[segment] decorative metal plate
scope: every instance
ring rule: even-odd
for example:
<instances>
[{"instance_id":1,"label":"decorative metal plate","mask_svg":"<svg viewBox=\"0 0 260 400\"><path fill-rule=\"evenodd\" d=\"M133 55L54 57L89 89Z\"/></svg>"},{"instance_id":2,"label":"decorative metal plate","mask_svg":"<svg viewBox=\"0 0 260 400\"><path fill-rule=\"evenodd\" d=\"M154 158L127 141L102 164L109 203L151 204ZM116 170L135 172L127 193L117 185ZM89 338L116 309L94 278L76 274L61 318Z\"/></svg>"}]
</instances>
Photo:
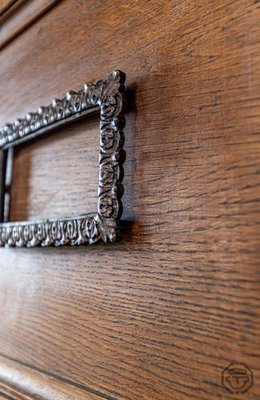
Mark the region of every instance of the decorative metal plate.
<instances>
[{"instance_id":1,"label":"decorative metal plate","mask_svg":"<svg viewBox=\"0 0 260 400\"><path fill-rule=\"evenodd\" d=\"M121 212L121 203L120 199L123 193L122 179L123 145L123 129L125 122L123 115L124 107L124 85L125 75L119 71L113 71L106 80L99 80L95 84L87 83L77 92L70 91L61 99L55 99L48 107L40 107L36 113L30 113L23 119L18 119L12 124L8 124L0 129L0 167L1 171L0 178L0 247L22 247L75 245L96 243L101 240L105 242L112 242L116 240ZM8 195L10 195L10 171L12 160L12 148L17 145L69 122L93 113L100 110L100 136L98 206L97 213L92 215L81 215L76 217L57 219L46 219L34 222L8 222L9 207L8 202Z\"/></svg>"}]
</instances>

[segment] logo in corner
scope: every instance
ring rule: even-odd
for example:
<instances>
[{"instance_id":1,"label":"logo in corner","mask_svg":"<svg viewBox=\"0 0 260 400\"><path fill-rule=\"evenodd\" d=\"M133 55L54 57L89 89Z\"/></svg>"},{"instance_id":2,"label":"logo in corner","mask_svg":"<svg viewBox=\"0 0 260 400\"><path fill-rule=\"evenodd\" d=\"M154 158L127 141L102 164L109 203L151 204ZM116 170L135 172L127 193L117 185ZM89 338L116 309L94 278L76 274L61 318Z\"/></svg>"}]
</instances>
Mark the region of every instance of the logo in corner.
<instances>
[{"instance_id":1,"label":"logo in corner","mask_svg":"<svg viewBox=\"0 0 260 400\"><path fill-rule=\"evenodd\" d=\"M222 375L222 386L232 393L246 393L253 384L253 373L248 366L242 363L231 363L228 367L223 370Z\"/></svg>"}]
</instances>

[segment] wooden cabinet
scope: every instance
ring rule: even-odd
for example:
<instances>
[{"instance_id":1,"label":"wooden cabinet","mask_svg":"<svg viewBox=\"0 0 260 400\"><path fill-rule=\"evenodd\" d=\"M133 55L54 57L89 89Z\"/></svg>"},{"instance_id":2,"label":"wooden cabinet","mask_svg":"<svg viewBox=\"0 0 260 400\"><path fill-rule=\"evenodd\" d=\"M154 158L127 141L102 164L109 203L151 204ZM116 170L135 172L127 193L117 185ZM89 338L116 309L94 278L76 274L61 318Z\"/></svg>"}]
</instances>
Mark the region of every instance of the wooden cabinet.
<instances>
[{"instance_id":1,"label":"wooden cabinet","mask_svg":"<svg viewBox=\"0 0 260 400\"><path fill-rule=\"evenodd\" d=\"M120 69L126 73L126 88L134 99L134 105L126 114L125 140L123 236L119 243L75 247L22 249L0 249L0 397L4 399L85 400L202 400L233 399L258 400L260 393L259 342L259 221L259 41L259 17L257 1L200 0L102 1L91 0L37 1L17 1L2 15L0 65L0 124L11 122L71 89L77 90L84 82L106 77L111 70ZM94 118L22 147L15 151L11 212L12 220L88 211L96 204L98 129L98 119ZM252 387L240 394L241 384L232 394L223 383L224 370L232 363L244 365L253 375Z\"/></svg>"}]
</instances>

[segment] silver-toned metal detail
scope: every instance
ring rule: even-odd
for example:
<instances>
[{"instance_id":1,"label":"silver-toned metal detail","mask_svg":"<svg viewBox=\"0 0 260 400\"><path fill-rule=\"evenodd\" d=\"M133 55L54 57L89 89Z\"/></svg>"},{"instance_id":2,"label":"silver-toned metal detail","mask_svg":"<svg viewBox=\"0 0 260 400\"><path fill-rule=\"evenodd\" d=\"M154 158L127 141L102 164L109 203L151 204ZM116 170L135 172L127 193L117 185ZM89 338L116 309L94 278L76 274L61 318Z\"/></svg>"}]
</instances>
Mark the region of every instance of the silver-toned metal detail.
<instances>
[{"instance_id":1,"label":"silver-toned metal detail","mask_svg":"<svg viewBox=\"0 0 260 400\"><path fill-rule=\"evenodd\" d=\"M101 240L105 242L112 242L116 240L119 222L122 208L120 199L123 193L122 178L122 166L123 130L125 122L123 115L125 101L123 96L125 75L120 71L113 71L106 80L99 80L95 84L89 83L85 84L82 89L77 92L70 91L61 99L54 99L49 106L39 108L37 112L27 114L25 118L16 120L13 124L6 124L0 131L0 149L2 153L7 149L45 133L59 126L97 111L100 110L100 135L99 168L98 207L97 213L92 216L84 215L75 218L51 219L34 222L8 222L0 223L0 247L22 247L75 245L96 243ZM2 170L6 169L2 162ZM3 216L4 210L0 210ZM1 196L5 195L2 190Z\"/></svg>"}]
</instances>

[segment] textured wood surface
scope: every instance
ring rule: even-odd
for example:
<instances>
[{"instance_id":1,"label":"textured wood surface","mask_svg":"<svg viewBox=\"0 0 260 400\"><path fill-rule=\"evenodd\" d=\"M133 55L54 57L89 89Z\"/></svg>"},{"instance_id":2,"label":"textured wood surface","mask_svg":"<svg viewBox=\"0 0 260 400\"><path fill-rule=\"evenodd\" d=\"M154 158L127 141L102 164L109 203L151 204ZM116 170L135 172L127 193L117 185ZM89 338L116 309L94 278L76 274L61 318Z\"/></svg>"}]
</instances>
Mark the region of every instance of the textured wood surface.
<instances>
[{"instance_id":1,"label":"textured wood surface","mask_svg":"<svg viewBox=\"0 0 260 400\"><path fill-rule=\"evenodd\" d=\"M259 343L260 320L259 313L259 164L259 16L257 2L248 0L184 1L112 1L100 2L90 1L63 1L2 50L0 57L1 73L0 123L7 123L73 88L77 89L83 81L101 78L117 67L127 74L127 87L135 94L135 109L127 114L124 213L126 230L121 243L75 248L20 250L0 250L0 349L4 357L59 378L69 380L108 399L147 400L199 400L236 399L257 400L260 394ZM42 184L52 195L54 186L48 187L48 178L57 180L57 197L53 198L52 210L59 213L62 198L66 206L85 208L85 200L80 196L81 206L73 194L74 189L78 193L81 184L87 187L84 174L75 172L77 163L81 172L84 162L79 156L85 148L82 125L73 132L74 144L66 132L58 150L57 135L20 151L15 163L14 180L17 184L12 210L14 218L22 213L38 214L44 210L30 196L28 188L35 194ZM232 362L244 362L254 373L254 384L247 393L236 397L221 386L221 372ZM59 197L59 181L64 182L64 165L59 158L66 155L73 172L67 179L68 190L62 189ZM85 137L94 135L88 151L95 153L94 128L87 123ZM22 178L25 183L25 190L19 190Z\"/></svg>"},{"instance_id":2,"label":"textured wood surface","mask_svg":"<svg viewBox=\"0 0 260 400\"><path fill-rule=\"evenodd\" d=\"M36 220L40 218L72 216L97 211L98 191L99 121L99 117L91 117L82 122L71 124L67 127L58 130L52 134L16 148L13 177L11 210L10 221L29 220Z\"/></svg>"},{"instance_id":3,"label":"textured wood surface","mask_svg":"<svg viewBox=\"0 0 260 400\"><path fill-rule=\"evenodd\" d=\"M96 393L86 390L79 385L73 384L69 381L58 379L50 375L46 375L38 370L32 369L0 356L0 391L9 399L29 400L34 399L42 399L55 400L59 399L66 400L100 400L100 396Z\"/></svg>"},{"instance_id":4,"label":"textured wood surface","mask_svg":"<svg viewBox=\"0 0 260 400\"><path fill-rule=\"evenodd\" d=\"M13 40L31 25L42 17L54 6L62 0L12 0L4 2L5 7L0 8L0 50Z\"/></svg>"}]
</instances>

